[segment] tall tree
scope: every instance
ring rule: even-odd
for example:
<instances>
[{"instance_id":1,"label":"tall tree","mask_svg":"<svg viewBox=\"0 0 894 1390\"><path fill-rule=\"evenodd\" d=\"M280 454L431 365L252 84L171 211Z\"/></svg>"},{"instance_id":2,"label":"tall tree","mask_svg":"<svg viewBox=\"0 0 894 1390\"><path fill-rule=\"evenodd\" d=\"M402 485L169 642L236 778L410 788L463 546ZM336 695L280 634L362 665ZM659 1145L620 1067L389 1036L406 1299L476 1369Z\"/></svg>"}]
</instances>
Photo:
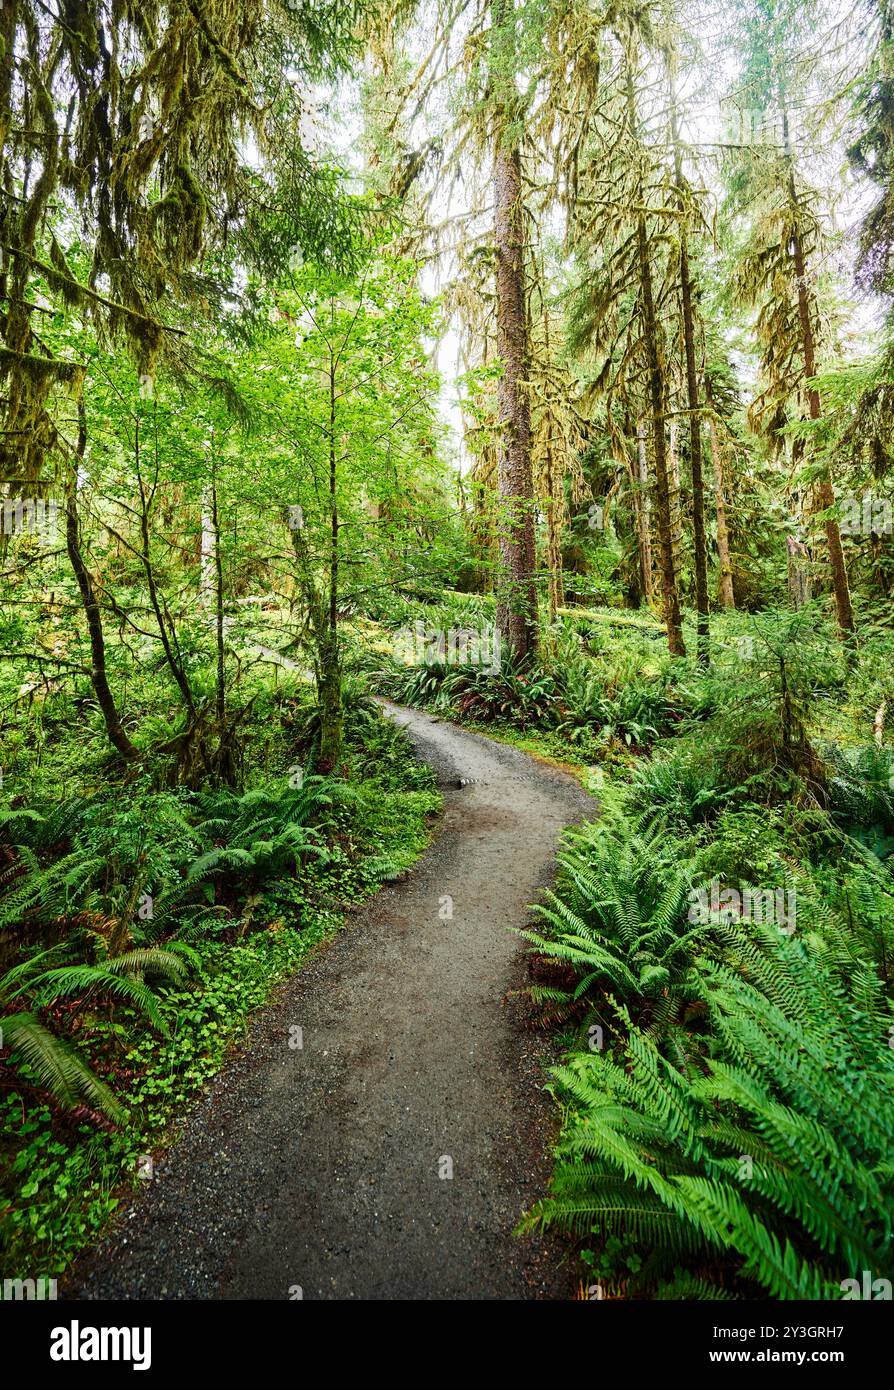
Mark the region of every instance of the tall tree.
<instances>
[{"instance_id":1,"label":"tall tree","mask_svg":"<svg viewBox=\"0 0 894 1390\"><path fill-rule=\"evenodd\" d=\"M857 81L853 104L853 116L856 132L848 153L855 170L875 187L875 198L862 220L857 272L864 285L874 292L894 301L894 10L889 0L864 0L863 9L869 22L872 40L868 63Z\"/></svg>"},{"instance_id":2,"label":"tall tree","mask_svg":"<svg viewBox=\"0 0 894 1390\"><path fill-rule=\"evenodd\" d=\"M594 392L606 395L609 426L614 418L612 403L618 401L625 414L643 418L654 473L658 574L669 649L674 656L685 655L674 539L671 461L668 448L669 380L666 316L677 285L677 267L668 263L668 227L679 216L659 150L648 138L641 119L639 85L643 75L643 34L651 35L648 13L626 8L615 12L613 65L603 80L603 94L579 162L571 237L583 265L575 308L574 341L593 356Z\"/></svg>"},{"instance_id":3,"label":"tall tree","mask_svg":"<svg viewBox=\"0 0 894 1390\"><path fill-rule=\"evenodd\" d=\"M697 652L699 665L709 665L709 604L701 430L700 374L696 361L696 317L690 256L688 223L693 211L691 190L685 177L675 78L677 61L673 36L665 47L669 108L670 136L673 157L674 183L680 215L678 225L679 278L691 470L695 582L697 619Z\"/></svg>"},{"instance_id":4,"label":"tall tree","mask_svg":"<svg viewBox=\"0 0 894 1390\"><path fill-rule=\"evenodd\" d=\"M516 83L517 66L516 17L514 0L491 0L490 70L492 113L496 321L495 344L502 371L497 385L500 578L498 592L498 625L515 657L525 658L536 643L537 599L535 584L534 500L531 459L531 419L528 389L529 343L526 291L526 246L522 176L522 103Z\"/></svg>"},{"instance_id":5,"label":"tall tree","mask_svg":"<svg viewBox=\"0 0 894 1390\"><path fill-rule=\"evenodd\" d=\"M135 6L88 0L63 7L58 15L47 5L10 0L0 8L0 187L0 379L6 386L0 417L0 477L11 495L47 493L57 472L68 478L78 470L77 447L64 428L67 396L82 398L91 352L123 344L147 384L161 367L183 378L215 380L218 374L195 333L201 315L235 289L213 259L235 235L245 256L275 259L284 246L262 246L255 233L270 199L282 200L293 213L285 242L338 240L340 228L329 183L318 181L311 211L306 196L316 178L297 137L301 97L281 76L290 65L298 78L338 66L353 46L352 28L361 10L354 1L321 18L309 0L273 10L264 0L206 0L173 6L154 0ZM67 547L91 632L93 688L118 751L132 756L107 678L99 587L89 572L77 517L78 488L66 483ZM261 150L274 150L275 176L263 181L246 152L250 137ZM88 331L79 337L55 332L56 315L75 310Z\"/></svg>"},{"instance_id":6,"label":"tall tree","mask_svg":"<svg viewBox=\"0 0 894 1390\"><path fill-rule=\"evenodd\" d=\"M736 608L727 511L727 496L723 446L720 439L717 420L713 413L709 417L709 429L714 480L717 545L720 574L720 601L723 608L728 610ZM710 378L706 376L705 387L707 405L713 412L714 404L712 397Z\"/></svg>"},{"instance_id":7,"label":"tall tree","mask_svg":"<svg viewBox=\"0 0 894 1390\"><path fill-rule=\"evenodd\" d=\"M743 300L758 310L756 325L766 386L755 402L752 415L778 447L791 409L804 411L811 421L819 421L822 411L817 385L818 345L825 333L814 263L822 247L824 227L816 193L802 176L791 131L792 83L792 49L796 42L792 14L776 0L756 0L745 28L746 39L744 92L755 108L776 115L763 123L760 140L747 146L734 161L737 172L736 206L748 209L752 225L739 262L738 283ZM854 618L829 461L824 457L814 462L814 491L822 517L839 628L844 639L853 636ZM775 134L772 143L762 138L769 129Z\"/></svg>"}]
</instances>

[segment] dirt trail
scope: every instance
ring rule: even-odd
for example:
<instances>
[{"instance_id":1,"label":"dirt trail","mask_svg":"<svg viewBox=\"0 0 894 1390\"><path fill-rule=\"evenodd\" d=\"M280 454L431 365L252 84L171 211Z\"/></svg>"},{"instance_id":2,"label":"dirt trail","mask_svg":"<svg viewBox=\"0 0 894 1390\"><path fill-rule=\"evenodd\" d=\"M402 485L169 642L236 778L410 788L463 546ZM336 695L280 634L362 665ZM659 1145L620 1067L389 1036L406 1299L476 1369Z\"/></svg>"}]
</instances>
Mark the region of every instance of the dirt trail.
<instances>
[{"instance_id":1,"label":"dirt trail","mask_svg":"<svg viewBox=\"0 0 894 1390\"><path fill-rule=\"evenodd\" d=\"M524 944L509 930L528 921L527 906L549 875L561 827L594 812L594 803L571 778L511 749L423 714L388 706L389 713L407 729L420 757L436 768L445 797L445 819L431 847L403 881L386 886L350 920L349 927L278 991L275 1001L255 1017L246 1049L227 1065L183 1124L179 1138L112 1233L81 1262L66 1292L80 1298L289 1299L299 1287L304 1298L490 1299L563 1298L570 1292L570 1265L551 1241L513 1238L513 1224L546 1184L553 1108L542 1092L543 1037L520 1027L525 1005L505 997L524 977ZM304 1032L301 1050L287 1045L293 1024Z\"/></svg>"}]
</instances>

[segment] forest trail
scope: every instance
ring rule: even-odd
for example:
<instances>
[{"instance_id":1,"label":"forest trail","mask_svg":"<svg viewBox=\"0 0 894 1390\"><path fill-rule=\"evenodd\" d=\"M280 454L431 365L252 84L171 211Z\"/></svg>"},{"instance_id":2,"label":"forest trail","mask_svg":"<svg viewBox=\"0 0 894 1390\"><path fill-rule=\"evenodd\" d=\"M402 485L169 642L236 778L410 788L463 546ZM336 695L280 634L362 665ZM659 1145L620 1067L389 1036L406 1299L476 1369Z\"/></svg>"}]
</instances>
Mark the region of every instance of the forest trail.
<instances>
[{"instance_id":1,"label":"forest trail","mask_svg":"<svg viewBox=\"0 0 894 1390\"><path fill-rule=\"evenodd\" d=\"M527 908L551 873L560 828L593 813L594 803L572 778L520 752L421 713L387 705L388 713L407 730L419 756L435 768L445 798L444 817L431 846L403 880L386 885L355 913L347 929L279 989L272 1003L254 1017L246 1046L229 1062L182 1125L180 1136L111 1233L81 1261L68 1282L67 1296L86 1298L274 1299L303 1298L507 1299L567 1297L571 1267L553 1241L514 1238L510 1232L523 1211L544 1190L550 1169L547 1151L556 1114L542 1091L543 1036L522 1027L525 1003L505 996L525 979L525 944L509 930L529 921ZM303 1047L290 1049L289 1029L301 1027Z\"/></svg>"}]
</instances>

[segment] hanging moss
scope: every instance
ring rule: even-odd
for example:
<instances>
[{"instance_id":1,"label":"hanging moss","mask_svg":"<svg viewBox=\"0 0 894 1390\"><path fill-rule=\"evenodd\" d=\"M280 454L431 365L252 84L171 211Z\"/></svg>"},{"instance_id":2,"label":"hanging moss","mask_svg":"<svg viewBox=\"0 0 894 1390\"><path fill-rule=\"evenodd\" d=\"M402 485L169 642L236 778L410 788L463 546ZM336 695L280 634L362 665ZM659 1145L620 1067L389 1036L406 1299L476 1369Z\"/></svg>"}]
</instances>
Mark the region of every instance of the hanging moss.
<instances>
[{"instance_id":1,"label":"hanging moss","mask_svg":"<svg viewBox=\"0 0 894 1390\"><path fill-rule=\"evenodd\" d=\"M6 377L12 372L17 372L35 384L41 384L47 381L74 384L83 379L84 369L80 364L15 352L0 346L0 377Z\"/></svg>"},{"instance_id":2,"label":"hanging moss","mask_svg":"<svg viewBox=\"0 0 894 1390\"><path fill-rule=\"evenodd\" d=\"M64 0L59 16L16 0L5 0L0 16L4 52L14 46L26 55L20 87L0 80L0 130L18 132L4 141L0 162L0 185L21 195L6 202L0 214L0 289L8 297L2 313L3 375L10 383L0 426L19 441L9 462L14 472L35 477L49 441L56 441L51 415L53 388L73 381L78 369L53 359L36 335L26 306L34 280L62 306L89 318L103 343L122 342L142 372L153 372L172 342L168 322L172 293L185 305L192 290L187 274L217 231L212 203L219 197L236 210L242 206L251 173L243 163L240 138L249 129L260 147L264 141L264 110L242 69L260 74L258 46L262 23L270 23L263 0L208 0L171 7L160 0L114 1L111 18L105 0ZM73 264L47 224L62 192L77 208L90 271Z\"/></svg>"}]
</instances>

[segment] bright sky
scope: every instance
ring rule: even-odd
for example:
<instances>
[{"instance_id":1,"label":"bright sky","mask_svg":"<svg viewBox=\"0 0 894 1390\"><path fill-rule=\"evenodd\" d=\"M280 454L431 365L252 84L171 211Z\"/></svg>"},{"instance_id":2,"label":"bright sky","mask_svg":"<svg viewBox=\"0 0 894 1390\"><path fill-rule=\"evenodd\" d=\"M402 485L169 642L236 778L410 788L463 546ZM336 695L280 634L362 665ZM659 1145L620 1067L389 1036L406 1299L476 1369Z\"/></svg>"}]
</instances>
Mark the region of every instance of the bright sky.
<instances>
[{"instance_id":1,"label":"bright sky","mask_svg":"<svg viewBox=\"0 0 894 1390\"><path fill-rule=\"evenodd\" d=\"M773 124L761 131L761 112L736 112L734 100L739 59L734 46L736 7L726 1L718 7L695 0L688 8L687 29L701 48L696 63L685 66L679 88L684 137L692 151L692 172L701 178L710 193L717 189L716 156L718 143L749 136L777 140ZM847 170L846 147L847 131L825 133L820 143L797 115L792 125L803 170L816 187L837 190L837 202L829 210L834 235L829 260L849 307L842 346L848 357L858 358L871 349L881 321L881 306L856 296L852 276L857 227L871 192L855 181ZM848 0L825 0L823 22L815 24L819 48L807 82L809 105L820 104L862 65L866 34ZM308 145L333 148L346 167L362 172L362 132L358 80L352 79L335 93L314 92L308 102L305 129ZM431 211L435 220L483 208L490 202L488 168L476 166L470 154L464 154L462 177L436 187ZM457 401L460 339L456 326L449 325L439 343L432 346L444 384L440 408L464 470L470 464L462 458L462 418ZM417 147L451 120L449 83L429 102L403 137ZM436 296L457 272L456 263L450 252L423 268L420 281L425 292ZM435 26L429 6L423 6L420 20L407 39L412 65L430 49ZM445 64L455 63L464 38L465 22L452 32Z\"/></svg>"}]
</instances>

